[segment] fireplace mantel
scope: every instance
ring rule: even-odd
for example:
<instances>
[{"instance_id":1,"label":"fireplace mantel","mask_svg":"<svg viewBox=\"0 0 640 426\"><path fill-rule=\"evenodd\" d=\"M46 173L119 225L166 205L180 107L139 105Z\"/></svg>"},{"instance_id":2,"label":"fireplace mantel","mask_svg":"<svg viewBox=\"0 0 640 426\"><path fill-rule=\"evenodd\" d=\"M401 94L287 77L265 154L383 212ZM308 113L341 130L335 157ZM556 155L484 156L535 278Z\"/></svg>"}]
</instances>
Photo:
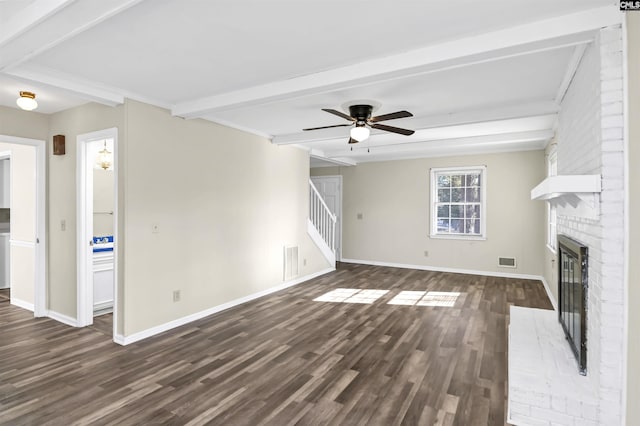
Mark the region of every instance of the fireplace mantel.
<instances>
[{"instance_id":1,"label":"fireplace mantel","mask_svg":"<svg viewBox=\"0 0 640 426\"><path fill-rule=\"evenodd\" d=\"M601 191L601 175L560 175L548 177L531 190L531 200L545 200L558 205L565 214L572 216L591 218L597 218L599 211L599 197L598 195Z\"/></svg>"}]
</instances>

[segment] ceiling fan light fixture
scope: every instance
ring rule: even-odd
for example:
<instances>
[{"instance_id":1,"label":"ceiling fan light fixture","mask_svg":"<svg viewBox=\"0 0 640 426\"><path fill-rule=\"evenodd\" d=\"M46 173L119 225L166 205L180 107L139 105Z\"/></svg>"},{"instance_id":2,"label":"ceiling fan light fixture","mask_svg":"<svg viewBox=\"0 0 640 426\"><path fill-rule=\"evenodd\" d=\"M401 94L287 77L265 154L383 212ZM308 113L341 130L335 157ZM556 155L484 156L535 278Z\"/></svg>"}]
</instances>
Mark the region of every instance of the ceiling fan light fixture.
<instances>
[{"instance_id":1,"label":"ceiling fan light fixture","mask_svg":"<svg viewBox=\"0 0 640 426\"><path fill-rule=\"evenodd\" d=\"M16 100L16 104L23 110L30 111L36 109L38 105L37 101L35 99L35 95L33 92L23 91L19 91L20 97Z\"/></svg>"},{"instance_id":2,"label":"ceiling fan light fixture","mask_svg":"<svg viewBox=\"0 0 640 426\"><path fill-rule=\"evenodd\" d=\"M350 134L351 137L359 142L361 142L365 140L370 136L370 129L364 126L358 126L351 129Z\"/></svg>"}]
</instances>

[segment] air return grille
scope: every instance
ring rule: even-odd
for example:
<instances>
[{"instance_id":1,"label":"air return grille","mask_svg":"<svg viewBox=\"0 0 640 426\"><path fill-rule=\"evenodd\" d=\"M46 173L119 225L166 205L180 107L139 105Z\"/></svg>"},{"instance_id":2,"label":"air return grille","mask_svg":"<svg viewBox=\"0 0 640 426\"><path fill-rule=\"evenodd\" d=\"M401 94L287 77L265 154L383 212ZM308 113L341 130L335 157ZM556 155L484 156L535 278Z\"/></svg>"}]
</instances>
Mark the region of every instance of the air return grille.
<instances>
[{"instance_id":1,"label":"air return grille","mask_svg":"<svg viewBox=\"0 0 640 426\"><path fill-rule=\"evenodd\" d=\"M516 260L515 258L507 257L499 257L498 260L498 266L501 267L516 268Z\"/></svg>"},{"instance_id":2,"label":"air return grille","mask_svg":"<svg viewBox=\"0 0 640 426\"><path fill-rule=\"evenodd\" d=\"M287 281L292 279L298 276L298 246L284 246L284 280Z\"/></svg>"}]
</instances>

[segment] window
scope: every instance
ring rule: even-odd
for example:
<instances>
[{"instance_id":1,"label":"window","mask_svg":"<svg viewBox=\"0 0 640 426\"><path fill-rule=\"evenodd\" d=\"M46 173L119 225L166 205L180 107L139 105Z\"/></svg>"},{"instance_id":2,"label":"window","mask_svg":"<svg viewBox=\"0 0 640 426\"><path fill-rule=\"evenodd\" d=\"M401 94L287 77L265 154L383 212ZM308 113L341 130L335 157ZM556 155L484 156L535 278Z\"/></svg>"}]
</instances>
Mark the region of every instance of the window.
<instances>
[{"instance_id":1,"label":"window","mask_svg":"<svg viewBox=\"0 0 640 426\"><path fill-rule=\"evenodd\" d=\"M547 224L548 222L547 231L547 247L554 253L556 253L557 247L557 206L551 202L547 201ZM548 157L547 166L547 176L553 176L557 175L557 156L556 152L552 152Z\"/></svg>"},{"instance_id":2,"label":"window","mask_svg":"<svg viewBox=\"0 0 640 426\"><path fill-rule=\"evenodd\" d=\"M485 219L486 167L481 166L477 167L449 168L435 168L431 170L431 237L438 238L484 239L486 235Z\"/></svg>"}]
</instances>

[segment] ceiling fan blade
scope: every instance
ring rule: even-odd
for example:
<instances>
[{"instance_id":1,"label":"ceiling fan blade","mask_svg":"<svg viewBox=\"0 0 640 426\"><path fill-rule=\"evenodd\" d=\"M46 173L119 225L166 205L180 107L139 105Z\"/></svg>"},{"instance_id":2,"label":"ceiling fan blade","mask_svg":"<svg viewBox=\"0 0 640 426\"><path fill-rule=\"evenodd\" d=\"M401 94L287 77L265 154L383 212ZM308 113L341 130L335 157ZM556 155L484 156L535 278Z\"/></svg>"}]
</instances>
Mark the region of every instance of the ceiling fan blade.
<instances>
[{"instance_id":1,"label":"ceiling fan blade","mask_svg":"<svg viewBox=\"0 0 640 426\"><path fill-rule=\"evenodd\" d=\"M377 129L383 130L389 132L391 132L408 136L413 134L416 133L412 130L409 130L382 124L371 124L371 127Z\"/></svg>"},{"instance_id":2,"label":"ceiling fan blade","mask_svg":"<svg viewBox=\"0 0 640 426\"><path fill-rule=\"evenodd\" d=\"M323 127L307 128L303 129L303 131L309 131L322 129L340 127L348 127L353 125L351 124L338 124L340 125L322 126Z\"/></svg>"},{"instance_id":3,"label":"ceiling fan blade","mask_svg":"<svg viewBox=\"0 0 640 426\"><path fill-rule=\"evenodd\" d=\"M399 111L392 113L382 115L370 118L368 122L377 122L381 121L397 119L402 118L413 117L413 114L407 111L403 110L404 111Z\"/></svg>"},{"instance_id":4,"label":"ceiling fan blade","mask_svg":"<svg viewBox=\"0 0 640 426\"><path fill-rule=\"evenodd\" d=\"M355 144L359 142L358 140L351 138L350 138L348 142L348 144Z\"/></svg>"},{"instance_id":5,"label":"ceiling fan blade","mask_svg":"<svg viewBox=\"0 0 640 426\"><path fill-rule=\"evenodd\" d=\"M336 110L332 109L321 109L324 111L333 114L350 121L356 121L354 118L348 115Z\"/></svg>"}]
</instances>

